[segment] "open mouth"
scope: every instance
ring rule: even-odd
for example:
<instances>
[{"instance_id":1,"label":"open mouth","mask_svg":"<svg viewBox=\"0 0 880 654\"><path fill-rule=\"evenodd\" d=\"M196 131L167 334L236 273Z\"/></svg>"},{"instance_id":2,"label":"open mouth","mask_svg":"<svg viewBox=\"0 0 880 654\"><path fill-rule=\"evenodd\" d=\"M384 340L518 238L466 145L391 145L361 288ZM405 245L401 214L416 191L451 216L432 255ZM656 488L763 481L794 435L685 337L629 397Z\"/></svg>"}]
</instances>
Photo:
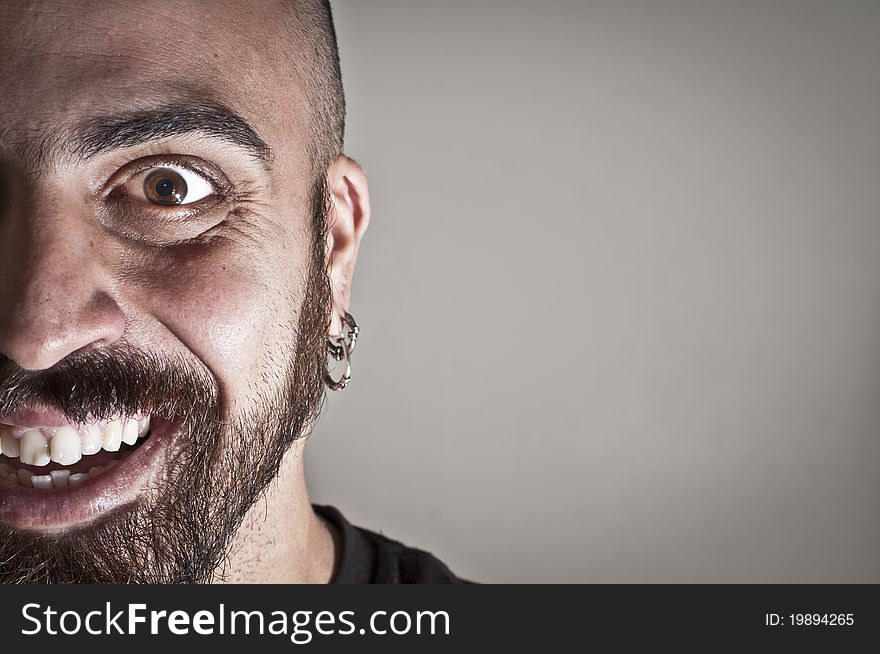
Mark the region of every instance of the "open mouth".
<instances>
[{"instance_id":1,"label":"open mouth","mask_svg":"<svg viewBox=\"0 0 880 654\"><path fill-rule=\"evenodd\" d=\"M182 424L181 420L145 415L123 416L81 424L69 423L60 412L52 410L24 409L16 413L0 417L0 522L20 529L53 532L89 523L135 502L162 483L167 458Z\"/></svg>"},{"instance_id":2,"label":"open mouth","mask_svg":"<svg viewBox=\"0 0 880 654\"><path fill-rule=\"evenodd\" d=\"M0 479L7 483L47 491L74 488L120 464L144 443L151 435L151 421L149 416L135 416L128 418L122 417L80 425L65 425L54 427L30 427L0 424Z\"/></svg>"}]
</instances>

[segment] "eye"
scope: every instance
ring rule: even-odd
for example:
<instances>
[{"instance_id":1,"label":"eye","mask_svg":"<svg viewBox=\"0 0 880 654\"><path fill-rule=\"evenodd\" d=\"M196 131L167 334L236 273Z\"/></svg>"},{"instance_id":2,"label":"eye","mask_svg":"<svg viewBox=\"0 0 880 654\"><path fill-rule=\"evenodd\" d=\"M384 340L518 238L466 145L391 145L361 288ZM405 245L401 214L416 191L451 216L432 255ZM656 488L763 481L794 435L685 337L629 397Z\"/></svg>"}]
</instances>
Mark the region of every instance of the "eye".
<instances>
[{"instance_id":1,"label":"eye","mask_svg":"<svg viewBox=\"0 0 880 654\"><path fill-rule=\"evenodd\" d=\"M134 175L127 181L122 189L126 196L151 204L163 206L190 205L212 195L216 192L213 184L200 174L186 168L180 167L163 166L144 170Z\"/></svg>"}]
</instances>

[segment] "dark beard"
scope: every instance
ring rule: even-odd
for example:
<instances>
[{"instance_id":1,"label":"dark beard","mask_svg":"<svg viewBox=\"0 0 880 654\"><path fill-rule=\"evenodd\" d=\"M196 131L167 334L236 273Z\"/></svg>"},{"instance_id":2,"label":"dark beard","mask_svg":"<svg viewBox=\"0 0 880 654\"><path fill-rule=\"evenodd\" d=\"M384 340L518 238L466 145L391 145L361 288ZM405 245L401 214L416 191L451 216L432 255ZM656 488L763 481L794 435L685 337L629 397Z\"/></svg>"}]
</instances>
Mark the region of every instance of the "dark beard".
<instances>
[{"instance_id":1,"label":"dark beard","mask_svg":"<svg viewBox=\"0 0 880 654\"><path fill-rule=\"evenodd\" d=\"M90 418L142 413L183 422L166 464L166 476L157 487L133 504L118 509L96 522L51 536L18 531L0 523L0 583L198 583L222 579L229 544L246 515L276 477L286 453L295 440L308 431L320 410L331 292L325 262L327 194L323 181L314 188L312 207L313 236L308 277L296 331L296 344L279 388L270 379L248 410L225 420L217 383L208 371L187 359L172 360L122 344L73 354L48 371L24 371L6 358L0 359L0 413L39 403L61 409L72 423Z\"/></svg>"}]
</instances>

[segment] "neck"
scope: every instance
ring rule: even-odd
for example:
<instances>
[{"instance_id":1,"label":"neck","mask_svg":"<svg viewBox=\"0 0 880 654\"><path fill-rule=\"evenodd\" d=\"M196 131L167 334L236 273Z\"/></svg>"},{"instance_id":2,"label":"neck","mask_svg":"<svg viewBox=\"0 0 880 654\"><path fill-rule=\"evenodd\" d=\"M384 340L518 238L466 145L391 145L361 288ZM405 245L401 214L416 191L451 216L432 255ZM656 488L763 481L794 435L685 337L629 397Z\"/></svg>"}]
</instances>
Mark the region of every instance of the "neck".
<instances>
[{"instance_id":1,"label":"neck","mask_svg":"<svg viewBox=\"0 0 880 654\"><path fill-rule=\"evenodd\" d=\"M262 498L250 509L231 544L223 582L231 583L328 583L333 577L335 549L333 536L329 526L316 515L311 506L305 482L302 452L304 439L290 448L281 467L279 475Z\"/></svg>"}]
</instances>

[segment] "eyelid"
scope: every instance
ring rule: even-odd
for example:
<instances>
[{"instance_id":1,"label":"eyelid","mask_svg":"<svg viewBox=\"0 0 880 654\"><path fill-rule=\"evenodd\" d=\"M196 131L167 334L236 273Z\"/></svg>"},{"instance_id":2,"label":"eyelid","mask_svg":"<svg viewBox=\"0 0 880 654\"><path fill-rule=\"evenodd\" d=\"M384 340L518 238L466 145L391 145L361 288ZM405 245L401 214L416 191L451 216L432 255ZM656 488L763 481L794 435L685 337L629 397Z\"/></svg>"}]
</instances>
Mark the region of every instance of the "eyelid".
<instances>
[{"instance_id":1,"label":"eyelid","mask_svg":"<svg viewBox=\"0 0 880 654\"><path fill-rule=\"evenodd\" d=\"M105 184L103 194L108 195L112 194L123 187L131 178L144 171L162 167L184 169L204 177L214 186L218 194L225 195L231 193L232 185L228 178L215 167L200 159L184 155L156 155L135 160L123 166L115 172Z\"/></svg>"}]
</instances>

